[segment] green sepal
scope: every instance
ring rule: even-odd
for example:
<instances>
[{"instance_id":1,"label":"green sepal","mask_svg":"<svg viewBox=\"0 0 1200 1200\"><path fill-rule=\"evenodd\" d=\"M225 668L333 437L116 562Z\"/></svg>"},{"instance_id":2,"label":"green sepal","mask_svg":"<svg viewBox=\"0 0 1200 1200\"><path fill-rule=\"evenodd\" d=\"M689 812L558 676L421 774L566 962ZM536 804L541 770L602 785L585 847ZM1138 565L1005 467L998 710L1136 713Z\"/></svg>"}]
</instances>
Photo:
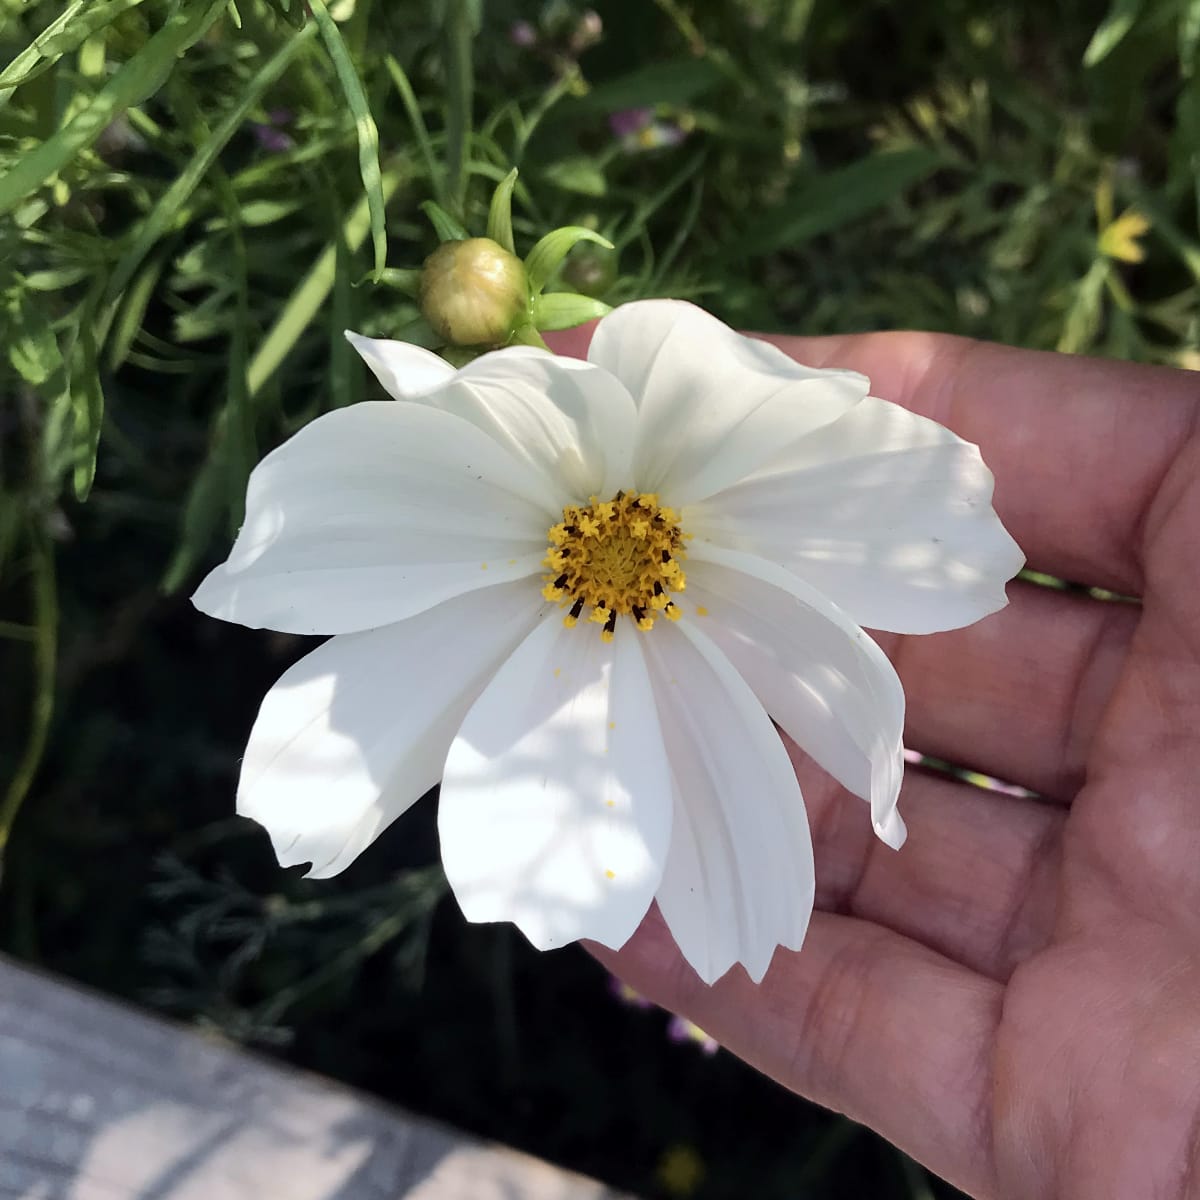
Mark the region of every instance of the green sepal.
<instances>
[{"instance_id":1,"label":"green sepal","mask_svg":"<svg viewBox=\"0 0 1200 1200\"><path fill-rule=\"evenodd\" d=\"M435 202L430 199L421 203L420 207L432 224L440 242L445 242L459 240L466 240L471 236L462 225Z\"/></svg>"},{"instance_id":2,"label":"green sepal","mask_svg":"<svg viewBox=\"0 0 1200 1200\"><path fill-rule=\"evenodd\" d=\"M542 349L549 349L536 328L531 324L526 323L514 328L507 344L512 345L522 345L531 346Z\"/></svg>"},{"instance_id":3,"label":"green sepal","mask_svg":"<svg viewBox=\"0 0 1200 1200\"><path fill-rule=\"evenodd\" d=\"M538 296L559 265L572 248L581 241L593 242L609 250L614 249L612 243L593 230L580 226L565 226L547 233L535 246L524 260L532 296Z\"/></svg>"},{"instance_id":4,"label":"green sepal","mask_svg":"<svg viewBox=\"0 0 1200 1200\"><path fill-rule=\"evenodd\" d=\"M393 336L393 340L400 341L415 345L424 349L437 350L442 344L442 340L424 317L418 317L402 326Z\"/></svg>"},{"instance_id":5,"label":"green sepal","mask_svg":"<svg viewBox=\"0 0 1200 1200\"><path fill-rule=\"evenodd\" d=\"M513 168L497 186L494 191L490 205L487 229L487 236L509 252L515 254L512 225L512 194L518 174L517 168Z\"/></svg>"},{"instance_id":6,"label":"green sepal","mask_svg":"<svg viewBox=\"0 0 1200 1200\"><path fill-rule=\"evenodd\" d=\"M441 357L454 368L461 369L479 357L485 350L476 347L444 346L438 352Z\"/></svg>"},{"instance_id":7,"label":"green sepal","mask_svg":"<svg viewBox=\"0 0 1200 1200\"><path fill-rule=\"evenodd\" d=\"M534 326L541 331L556 331L568 329L608 314L611 310L610 306L596 299L575 293L560 292L540 295L534 301L532 307L532 318Z\"/></svg>"}]
</instances>

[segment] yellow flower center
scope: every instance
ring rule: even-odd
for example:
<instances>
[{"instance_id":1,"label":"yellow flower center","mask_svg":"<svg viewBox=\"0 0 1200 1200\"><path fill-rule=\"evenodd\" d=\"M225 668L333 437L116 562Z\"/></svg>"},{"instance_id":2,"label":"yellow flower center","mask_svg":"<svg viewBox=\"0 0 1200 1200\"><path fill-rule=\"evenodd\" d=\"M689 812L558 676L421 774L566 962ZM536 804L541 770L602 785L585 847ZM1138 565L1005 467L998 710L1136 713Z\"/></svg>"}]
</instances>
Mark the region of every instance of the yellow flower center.
<instances>
[{"instance_id":1,"label":"yellow flower center","mask_svg":"<svg viewBox=\"0 0 1200 1200\"><path fill-rule=\"evenodd\" d=\"M674 621L681 614L670 593L683 591L687 583L679 561L685 557L678 513L658 503L657 495L619 492L611 501L599 501L594 495L587 506L564 506L563 521L548 530L550 548L543 563L548 569L542 596L569 609L563 624L574 627L586 607L590 609L589 620L603 626L602 639L612 640L618 616L629 615L640 630L649 631L659 613Z\"/></svg>"}]
</instances>

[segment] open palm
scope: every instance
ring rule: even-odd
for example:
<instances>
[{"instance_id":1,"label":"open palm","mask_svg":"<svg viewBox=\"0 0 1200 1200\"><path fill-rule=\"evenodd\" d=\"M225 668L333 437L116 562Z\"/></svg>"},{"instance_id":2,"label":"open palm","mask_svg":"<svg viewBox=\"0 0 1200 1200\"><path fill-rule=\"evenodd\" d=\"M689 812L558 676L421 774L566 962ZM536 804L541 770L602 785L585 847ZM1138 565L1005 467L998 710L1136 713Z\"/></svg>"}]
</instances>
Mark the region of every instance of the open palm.
<instances>
[{"instance_id":1,"label":"open palm","mask_svg":"<svg viewBox=\"0 0 1200 1200\"><path fill-rule=\"evenodd\" d=\"M1200 377L1186 372L1020 351L940 336L904 333L776 341L804 363L855 368L872 377L874 392L939 421L980 446L997 479L995 507L1036 570L1140 599L1121 603L1014 582L1008 608L967 629L921 638L882 637L908 692L907 745L1033 790L1040 800L1008 795L911 769L901 796L910 839L898 855L876 841L861 805L790 746L809 809L817 860L817 911L801 953L780 952L758 988L737 968L709 989L680 958L655 911L620 953L594 948L598 957L640 992L695 1021L735 1053L794 1090L867 1124L976 1197L1170 1199L1200 1195Z\"/></svg>"}]
</instances>

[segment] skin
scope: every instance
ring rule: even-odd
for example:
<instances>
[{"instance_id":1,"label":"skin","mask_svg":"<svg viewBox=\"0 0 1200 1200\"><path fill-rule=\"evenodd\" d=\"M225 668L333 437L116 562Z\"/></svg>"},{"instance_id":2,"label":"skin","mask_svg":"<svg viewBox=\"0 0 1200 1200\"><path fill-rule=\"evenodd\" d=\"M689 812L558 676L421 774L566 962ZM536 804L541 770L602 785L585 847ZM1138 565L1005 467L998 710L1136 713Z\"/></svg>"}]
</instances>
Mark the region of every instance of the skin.
<instances>
[{"instance_id":1,"label":"skin","mask_svg":"<svg viewBox=\"0 0 1200 1200\"><path fill-rule=\"evenodd\" d=\"M976 1198L1025 1200L1173 1200L1200 1196L1200 376L1188 372L1019 350L938 335L883 333L823 339L771 339L803 363L851 367L871 376L874 393L936 419L979 447L996 477L995 508L1035 569L1139 599L1121 604L1011 582L1007 608L968 628L926 637L878 636L906 687L908 746L1031 789L1039 799L986 791L909 768L900 801L911 835L899 854L873 839L863 806L789 745L811 817L817 866L817 910L802 952L778 951L763 983L755 988L739 967L707 988L681 958L655 909L620 953L589 947L607 968L657 1003L691 1018L726 1047L781 1084L869 1126ZM587 330L557 337L560 352L585 353Z\"/></svg>"}]
</instances>

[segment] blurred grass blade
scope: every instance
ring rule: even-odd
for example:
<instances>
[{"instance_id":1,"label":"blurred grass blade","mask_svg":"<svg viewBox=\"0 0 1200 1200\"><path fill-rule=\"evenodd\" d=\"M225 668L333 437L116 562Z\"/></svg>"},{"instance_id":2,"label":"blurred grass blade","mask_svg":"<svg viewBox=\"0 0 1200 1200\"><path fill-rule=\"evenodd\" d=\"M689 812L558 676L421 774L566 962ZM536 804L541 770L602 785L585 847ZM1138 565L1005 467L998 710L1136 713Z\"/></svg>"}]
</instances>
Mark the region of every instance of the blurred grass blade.
<instances>
[{"instance_id":1,"label":"blurred grass blade","mask_svg":"<svg viewBox=\"0 0 1200 1200\"><path fill-rule=\"evenodd\" d=\"M610 306L590 297L572 293L552 293L540 295L534 302L532 308L533 324L541 332L570 329L587 321L602 317L611 311Z\"/></svg>"},{"instance_id":2,"label":"blurred grass blade","mask_svg":"<svg viewBox=\"0 0 1200 1200\"><path fill-rule=\"evenodd\" d=\"M1056 349L1064 353L1079 353L1085 351L1092 345L1101 323L1103 315L1103 300L1105 280L1110 271L1110 264L1103 258L1097 258L1085 276L1077 283L1071 303L1064 320Z\"/></svg>"},{"instance_id":3,"label":"blurred grass blade","mask_svg":"<svg viewBox=\"0 0 1200 1200\"><path fill-rule=\"evenodd\" d=\"M515 253L512 225L512 195L518 174L517 168L513 168L496 187L490 204L487 231L487 236L511 253Z\"/></svg>"},{"instance_id":4,"label":"blurred grass blade","mask_svg":"<svg viewBox=\"0 0 1200 1200\"><path fill-rule=\"evenodd\" d=\"M242 126L250 109L267 89L280 77L302 48L315 34L316 26L308 26L292 36L259 70L246 84L238 101L163 194L142 223L135 241L119 262L109 282L106 295L111 300L123 291L148 254L173 224L187 200L227 143Z\"/></svg>"},{"instance_id":5,"label":"blurred grass blade","mask_svg":"<svg viewBox=\"0 0 1200 1200\"><path fill-rule=\"evenodd\" d=\"M77 334L69 359L69 383L72 406L72 484L76 499L87 500L94 479L104 408L104 399L100 377L96 334L97 312L100 301L98 288L94 290L81 307Z\"/></svg>"},{"instance_id":6,"label":"blurred grass blade","mask_svg":"<svg viewBox=\"0 0 1200 1200\"><path fill-rule=\"evenodd\" d=\"M255 396L275 371L313 319L329 295L334 283L336 267L336 244L331 241L289 297L279 315L251 360L248 372L249 395ZM369 232L369 215L366 198L362 197L344 222L342 231L347 247L352 251L357 250ZM385 201L389 199L401 182L401 174L396 168L384 173L382 184Z\"/></svg>"},{"instance_id":7,"label":"blurred grass blade","mask_svg":"<svg viewBox=\"0 0 1200 1200\"><path fill-rule=\"evenodd\" d=\"M40 388L47 384L56 373L64 370L64 362L57 340L41 305L30 305L19 285L21 281L18 276L18 285L9 289L5 296L7 356L14 370L31 386Z\"/></svg>"},{"instance_id":8,"label":"blurred grass blade","mask_svg":"<svg viewBox=\"0 0 1200 1200\"><path fill-rule=\"evenodd\" d=\"M178 9L146 43L138 53L121 67L83 110L54 135L20 158L8 173L0 177L0 215L8 212L70 162L97 139L120 113L152 96L161 86L174 66L179 55L199 39L225 11L226 0L207 0L207 2Z\"/></svg>"},{"instance_id":9,"label":"blurred grass blade","mask_svg":"<svg viewBox=\"0 0 1200 1200\"><path fill-rule=\"evenodd\" d=\"M459 214L463 214L467 177L465 171L472 128L474 86L473 39L478 25L479 9L468 0L446 0L444 34L446 54L447 96L447 138L446 155L447 189L450 206Z\"/></svg>"},{"instance_id":10,"label":"blurred grass blade","mask_svg":"<svg viewBox=\"0 0 1200 1200\"><path fill-rule=\"evenodd\" d=\"M1181 14L1178 38L1180 67L1183 78L1190 78L1195 72L1195 62L1198 48L1200 48L1200 0L1185 0Z\"/></svg>"},{"instance_id":11,"label":"blurred grass blade","mask_svg":"<svg viewBox=\"0 0 1200 1200\"><path fill-rule=\"evenodd\" d=\"M388 54L385 59L385 65L400 96L426 166L435 199L442 205L446 204L445 181L445 169L440 159L434 151L431 139L415 94L406 75L393 55Z\"/></svg>"},{"instance_id":12,"label":"blurred grass blade","mask_svg":"<svg viewBox=\"0 0 1200 1200\"><path fill-rule=\"evenodd\" d=\"M341 34L322 0L307 0L330 57L355 123L359 149L359 166L368 206L374 254L374 270L376 279L386 265L387 254L384 198L378 152L379 148L378 133L357 69Z\"/></svg>"},{"instance_id":13,"label":"blurred grass blade","mask_svg":"<svg viewBox=\"0 0 1200 1200\"><path fill-rule=\"evenodd\" d=\"M165 245L160 252L154 254L123 294L107 342L106 360L110 370L116 370L126 359L145 317L151 298L158 283L167 257Z\"/></svg>"},{"instance_id":14,"label":"blurred grass blade","mask_svg":"<svg viewBox=\"0 0 1200 1200\"><path fill-rule=\"evenodd\" d=\"M362 379L361 371L355 369L359 358L345 336L345 330L355 328L353 284L351 275L352 255L343 235L344 221L336 221L334 277L331 303L329 307L330 407L343 407L355 402Z\"/></svg>"},{"instance_id":15,"label":"blurred grass blade","mask_svg":"<svg viewBox=\"0 0 1200 1200\"><path fill-rule=\"evenodd\" d=\"M76 0L0 72L0 108L7 104L15 88L37 77L52 67L59 58L77 48L95 33L106 27L125 11L140 4L144 0Z\"/></svg>"},{"instance_id":16,"label":"blurred grass blade","mask_svg":"<svg viewBox=\"0 0 1200 1200\"><path fill-rule=\"evenodd\" d=\"M614 248L611 242L593 230L580 226L567 226L552 231L543 237L533 248L525 261L531 292L535 297L540 293L568 252L581 241L590 241L610 251Z\"/></svg>"},{"instance_id":17,"label":"blurred grass blade","mask_svg":"<svg viewBox=\"0 0 1200 1200\"><path fill-rule=\"evenodd\" d=\"M792 247L858 219L890 202L946 164L943 155L928 148L913 148L874 154L851 165L821 174L802 184L799 191L779 209L756 221L748 235L734 246L738 253L759 254Z\"/></svg>"},{"instance_id":18,"label":"blurred grass blade","mask_svg":"<svg viewBox=\"0 0 1200 1200\"><path fill-rule=\"evenodd\" d=\"M1094 67L1106 58L1119 44L1133 27L1142 9L1144 0L1113 0L1110 10L1094 33L1084 53L1082 62L1085 67Z\"/></svg>"},{"instance_id":19,"label":"blurred grass blade","mask_svg":"<svg viewBox=\"0 0 1200 1200\"><path fill-rule=\"evenodd\" d=\"M420 208L430 221L440 242L469 239L470 234L457 220L433 201L426 201L421 203Z\"/></svg>"},{"instance_id":20,"label":"blurred grass blade","mask_svg":"<svg viewBox=\"0 0 1200 1200\"><path fill-rule=\"evenodd\" d=\"M179 589L188 579L205 554L226 509L229 472L228 429L228 408L224 409L214 426L210 454L194 481L188 495L181 524L179 542L164 573L160 587L169 594ZM253 420L255 399L313 320L333 288L336 274L336 244L331 241L292 293L265 338L251 358L246 371L247 420ZM366 196L360 198L342 226L342 234L349 251L356 251L365 240L371 227ZM394 193L402 178L395 168L383 174L382 184L385 201Z\"/></svg>"}]
</instances>

